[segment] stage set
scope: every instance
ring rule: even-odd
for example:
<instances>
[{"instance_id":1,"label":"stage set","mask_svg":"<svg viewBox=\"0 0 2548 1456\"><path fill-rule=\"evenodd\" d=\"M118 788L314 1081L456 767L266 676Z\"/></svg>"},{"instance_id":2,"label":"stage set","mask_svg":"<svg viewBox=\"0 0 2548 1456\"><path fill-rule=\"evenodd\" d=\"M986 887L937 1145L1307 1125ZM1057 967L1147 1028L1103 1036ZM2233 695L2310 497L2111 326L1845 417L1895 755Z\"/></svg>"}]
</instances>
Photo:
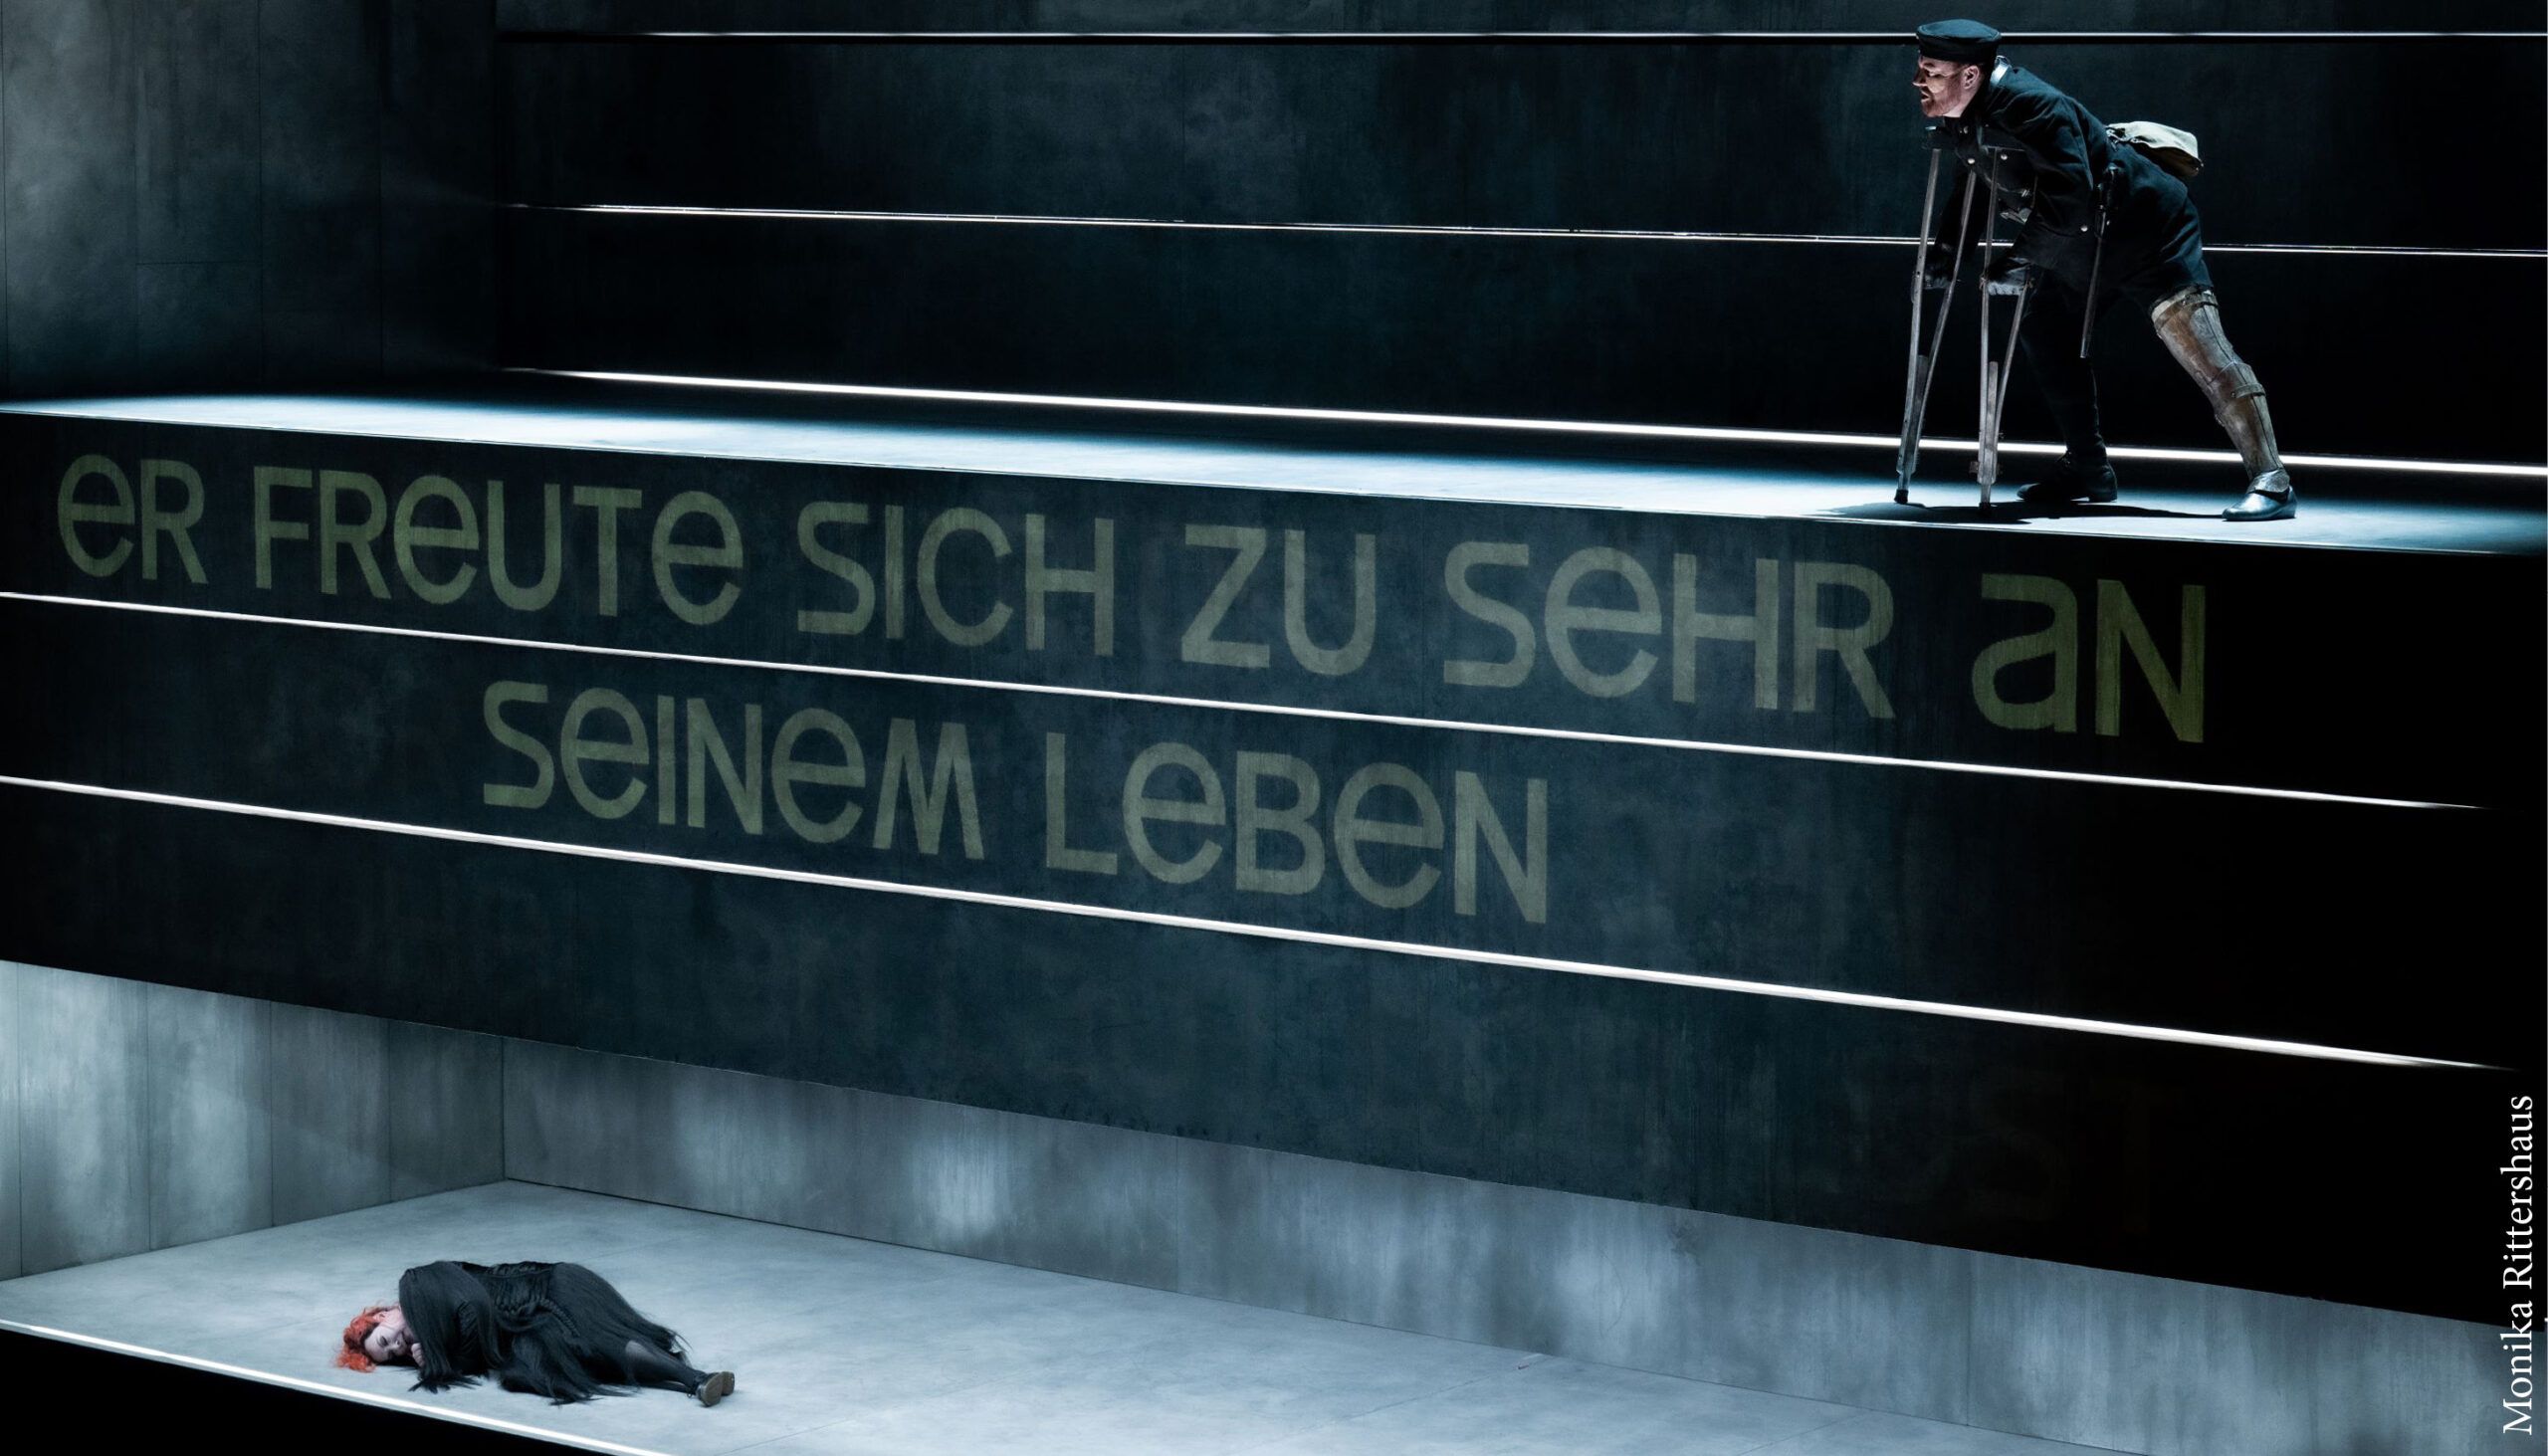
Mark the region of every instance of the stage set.
<instances>
[{"instance_id":1,"label":"stage set","mask_svg":"<svg viewBox=\"0 0 2548 1456\"><path fill-rule=\"evenodd\" d=\"M2444 2L2400 21L2351 3L2004 5L1997 52L2096 112L2187 129L2217 315L2269 398L2297 512L2241 521L2251 389L2216 408L2132 302L2102 316L2092 346L2116 500L2022 498L2063 456L2027 347L1992 376L1978 329L2052 284L1920 286L1929 129L1911 86L1924 10L1870 0L1762 5L880 0L1 0L0 824L0 1338L24 1386L120 1390L77 1417L109 1442L260 1429L278 1440L659 1452L1676 1452L1802 1456L2297 1455L2536 1451L2531 1234L2543 1030L2543 746L2548 746L2548 49L2534 8ZM572 1403L340 1365L347 1321L434 1260L586 1265L734 1386Z\"/></svg>"}]
</instances>

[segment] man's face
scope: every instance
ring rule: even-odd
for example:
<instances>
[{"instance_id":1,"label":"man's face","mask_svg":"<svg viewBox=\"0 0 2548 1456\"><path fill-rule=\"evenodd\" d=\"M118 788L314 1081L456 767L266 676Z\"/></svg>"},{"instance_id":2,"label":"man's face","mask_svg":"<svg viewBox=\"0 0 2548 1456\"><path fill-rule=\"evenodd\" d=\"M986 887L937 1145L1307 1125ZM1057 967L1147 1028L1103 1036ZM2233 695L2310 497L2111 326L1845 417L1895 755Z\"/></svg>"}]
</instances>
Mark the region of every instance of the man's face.
<instances>
[{"instance_id":1,"label":"man's face","mask_svg":"<svg viewBox=\"0 0 2548 1456\"><path fill-rule=\"evenodd\" d=\"M1914 82L1922 115L1931 118L1961 116L1979 88L1982 72L1977 65L1960 65L1924 56L1917 59Z\"/></svg>"}]
</instances>

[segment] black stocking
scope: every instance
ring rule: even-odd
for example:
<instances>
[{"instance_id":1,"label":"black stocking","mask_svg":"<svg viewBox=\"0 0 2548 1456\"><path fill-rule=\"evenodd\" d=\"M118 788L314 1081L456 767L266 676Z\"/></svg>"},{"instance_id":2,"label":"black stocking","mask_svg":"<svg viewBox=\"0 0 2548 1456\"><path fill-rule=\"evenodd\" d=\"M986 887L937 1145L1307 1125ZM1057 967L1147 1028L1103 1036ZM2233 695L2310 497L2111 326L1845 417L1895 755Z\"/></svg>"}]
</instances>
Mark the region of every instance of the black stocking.
<instances>
[{"instance_id":1,"label":"black stocking","mask_svg":"<svg viewBox=\"0 0 2548 1456\"><path fill-rule=\"evenodd\" d=\"M687 1392L695 1392L707 1373L669 1353L632 1338L624 1344L623 1362L630 1379L638 1383L675 1386Z\"/></svg>"}]
</instances>

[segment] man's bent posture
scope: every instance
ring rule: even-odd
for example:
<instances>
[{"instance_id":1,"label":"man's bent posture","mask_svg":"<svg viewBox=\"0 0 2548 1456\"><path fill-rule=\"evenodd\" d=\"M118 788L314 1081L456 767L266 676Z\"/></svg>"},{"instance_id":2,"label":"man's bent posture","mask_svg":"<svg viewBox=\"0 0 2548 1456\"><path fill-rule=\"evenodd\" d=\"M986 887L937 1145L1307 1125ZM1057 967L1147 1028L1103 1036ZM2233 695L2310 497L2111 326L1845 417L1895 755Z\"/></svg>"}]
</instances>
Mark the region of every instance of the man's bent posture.
<instances>
[{"instance_id":1,"label":"man's bent posture","mask_svg":"<svg viewBox=\"0 0 2548 1456\"><path fill-rule=\"evenodd\" d=\"M2062 435L2067 453L2043 479L2018 494L2037 504L2115 500L2118 485L2101 435L2094 377L2082 351L2084 317L2102 312L2118 296L2147 311L2160 339L2201 388L2238 452L2249 481L2247 494L2224 516L2236 520L2266 520L2294 515L2295 493L2278 453L2262 387L2227 341L2202 249L2198 216L2183 184L2135 146L2116 140L2078 102L1998 56L1999 32L1961 19L1920 26L1915 86L1923 115L1939 119L1939 139L1970 178L1989 165L1984 143L2016 148L2002 172L2004 201L2023 199L2030 175L2034 199L2011 258L1994 268L2031 268L2038 288L2021 325L2021 347ZM1933 282L1949 276L1965 200L1962 188L1947 189L1929 264ZM1978 199L1968 239L1978 241L1983 228Z\"/></svg>"}]
</instances>

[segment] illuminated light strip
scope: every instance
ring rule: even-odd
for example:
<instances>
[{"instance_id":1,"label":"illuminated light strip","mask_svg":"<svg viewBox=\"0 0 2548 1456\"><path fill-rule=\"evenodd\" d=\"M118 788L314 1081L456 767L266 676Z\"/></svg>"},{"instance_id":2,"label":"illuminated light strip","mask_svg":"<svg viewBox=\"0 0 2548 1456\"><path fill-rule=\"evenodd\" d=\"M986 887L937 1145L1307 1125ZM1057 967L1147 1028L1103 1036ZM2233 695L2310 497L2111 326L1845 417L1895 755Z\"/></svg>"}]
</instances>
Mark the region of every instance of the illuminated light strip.
<instances>
[{"instance_id":1,"label":"illuminated light strip","mask_svg":"<svg viewBox=\"0 0 2548 1456\"><path fill-rule=\"evenodd\" d=\"M1475 41L1498 43L1624 43L1699 42L1782 43L1909 43L1902 32L1755 31L963 31L654 30L618 31L526 30L499 31L500 41L535 43L694 40L892 42L1160 42L1226 43L1245 42L1383 43ZM2548 32L2427 31L2265 31L2182 32L2004 32L2005 44L2150 42L2373 42L2548 39Z\"/></svg>"},{"instance_id":2,"label":"illuminated light strip","mask_svg":"<svg viewBox=\"0 0 2548 1456\"><path fill-rule=\"evenodd\" d=\"M2423 248L2380 245L2282 245L2278 244L2221 245L2205 244L2204 253L2212 254L2396 257L2420 257L2465 259L2504 259L2534 261L2548 260L2548 250Z\"/></svg>"},{"instance_id":3,"label":"illuminated light strip","mask_svg":"<svg viewBox=\"0 0 2548 1456\"><path fill-rule=\"evenodd\" d=\"M513 365L502 372L591 380L768 392L973 403L993 403L1135 412L1321 421L1364 424L1402 424L1578 435L1899 449L1899 436L1697 426L1598 422L1117 398L574 369ZM2286 454L2285 463L2306 468L2548 480L2548 466L2298 454ZM2233 452L2115 445L2108 453L2115 458L2214 464L2239 461ZM2061 455L2058 443L2003 442L2001 454ZM1979 448L1973 439L1923 438L1923 448L1968 451Z\"/></svg>"},{"instance_id":4,"label":"illuminated light strip","mask_svg":"<svg viewBox=\"0 0 2548 1456\"><path fill-rule=\"evenodd\" d=\"M293 433L318 433L386 440L565 450L582 453L805 464L955 475L985 475L1061 482L1094 481L1136 485L1224 489L1282 489L1326 495L1369 495L1336 487L1150 473L1138 477L1011 466L743 450L690 445L677 451L667 442L620 444L596 439L558 440L399 428L395 422L365 424L336 420L314 423L275 419L259 421L166 412L117 413L115 401L72 401L65 405L39 401L0 404L0 414ZM2205 548L2267 544L2293 549L2449 556L2489 557L2513 553L2485 547L2343 540L2234 531L2201 536L2120 527L2081 537L2175 542ZM1819 520L1827 517L1790 512L1705 510L1679 506L1652 506L1647 509L1680 518L1715 520ZM1997 528L1989 524L1907 517L1856 518L1856 523L1890 529L1965 530ZM2111 453L2126 457L2221 462L2234 461L2231 455L2138 447L2116 447ZM1517 497L1433 492L1394 493L1390 499L1512 505ZM2423 466L2428 472L2445 474L2523 473L2526 468L2433 461ZM671 376L601 375L525 366L504 366L501 372L655 381ZM2286 461L2410 469L2419 463L2402 461L2350 462L2350 458L2285 456ZM1520 503L1556 509L1619 509L1576 500L1525 498ZM2003 453L2053 455L2060 446L2015 442L2002 445ZM1448 417L1457 422L1496 429L1512 422L1473 417ZM978 401L996 396L939 390L956 398ZM1923 444L1973 448L1972 441L1930 440ZM1864 444L1867 437L1829 436L1829 443ZM1066 404L1072 401L1055 396L1017 396L1024 399ZM1125 407L1172 410L1178 406L1132 404ZM808 386L823 389L856 389L864 386ZM2211 512L2205 512L2188 520L2211 520ZM734 381L701 381L737 388ZM1091 404L1124 403L1092 399Z\"/></svg>"},{"instance_id":5,"label":"illuminated light strip","mask_svg":"<svg viewBox=\"0 0 2548 1456\"><path fill-rule=\"evenodd\" d=\"M2388 1067L2499 1072L2510 1069L2482 1064L2246 1036L1935 1001L1390 939L960 889L362 818L81 783L0 775L0 785L43 791L579 858L868 892L1412 957L1672 985L1695 989L2209 1048Z\"/></svg>"},{"instance_id":6,"label":"illuminated light strip","mask_svg":"<svg viewBox=\"0 0 2548 1456\"><path fill-rule=\"evenodd\" d=\"M2100 785L2209 793L2380 808L2480 812L2478 806L2272 787L1810 749L1370 713L1295 705L1264 704L1057 685L899 672L825 664L803 664L422 629L0 590L0 601L171 616L721 668L746 669L1201 710L1709 753L1962 773Z\"/></svg>"},{"instance_id":7,"label":"illuminated light strip","mask_svg":"<svg viewBox=\"0 0 2548 1456\"><path fill-rule=\"evenodd\" d=\"M621 204L556 204L513 202L504 206L521 210L654 216L1031 225L1206 231L1290 232L1525 238L1565 238L1881 245L1909 244L1913 239L1874 235L1830 235L1451 225L1327 223L1307 222L1281 223L1222 222L1100 216L954 213Z\"/></svg>"},{"instance_id":8,"label":"illuminated light strip","mask_svg":"<svg viewBox=\"0 0 2548 1456\"><path fill-rule=\"evenodd\" d=\"M1238 232L1294 232L1377 235L1874 246L1909 247L1919 241L1908 236L1758 233L1734 231L1570 228L1465 225L1228 222L1101 216L957 213L634 204L565 204L511 202L503 205L514 210L640 216L737 218L741 219L936 223ZM2205 245L2206 254L2404 257L2548 261L2548 250L2420 248L2372 245Z\"/></svg>"},{"instance_id":9,"label":"illuminated light strip","mask_svg":"<svg viewBox=\"0 0 2548 1456\"><path fill-rule=\"evenodd\" d=\"M357 1403L408 1412L443 1421L519 1435L550 1443L617 1456L670 1456L657 1450L568 1433L397 1396L385 1395L40 1325L0 1318L0 1329L24 1335Z\"/></svg>"}]
</instances>

